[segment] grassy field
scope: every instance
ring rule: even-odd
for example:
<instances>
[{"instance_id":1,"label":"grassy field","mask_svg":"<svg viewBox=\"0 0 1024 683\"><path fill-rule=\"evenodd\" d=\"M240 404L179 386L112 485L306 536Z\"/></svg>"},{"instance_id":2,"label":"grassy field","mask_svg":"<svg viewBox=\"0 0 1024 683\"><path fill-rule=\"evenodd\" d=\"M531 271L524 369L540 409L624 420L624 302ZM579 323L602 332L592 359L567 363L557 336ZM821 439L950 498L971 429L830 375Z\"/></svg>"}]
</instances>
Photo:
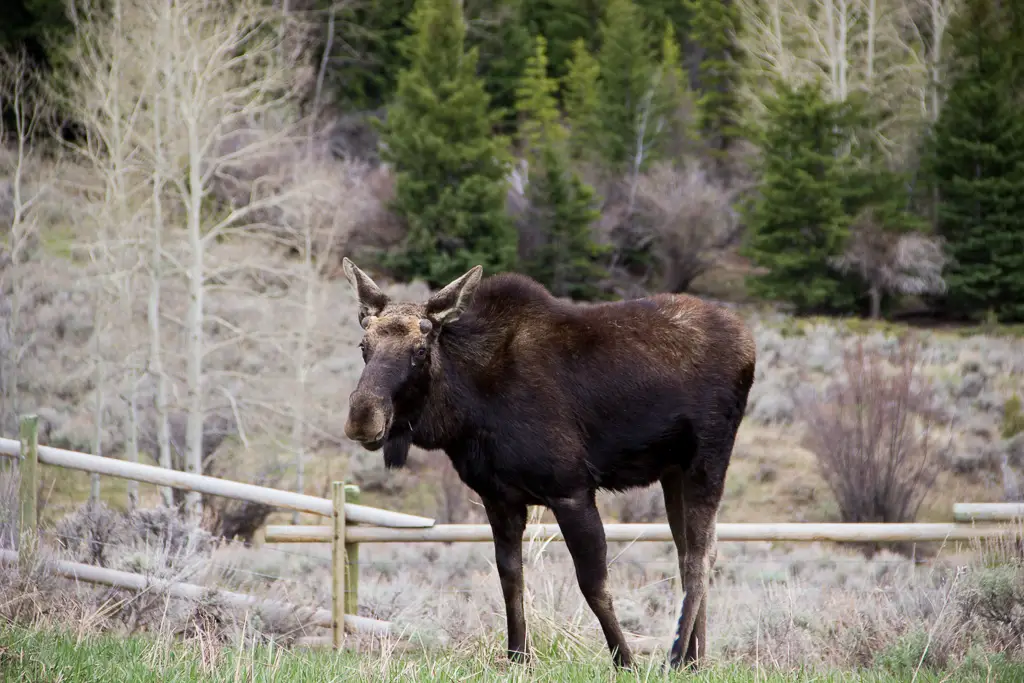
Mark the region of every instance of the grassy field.
<instances>
[{"instance_id":1,"label":"grassy field","mask_svg":"<svg viewBox=\"0 0 1024 683\"><path fill-rule=\"evenodd\" d=\"M0 675L10 683L112 681L187 683L202 681L279 681L291 683L342 681L557 681L565 683L588 681L661 681L684 680L711 683L745 683L749 681L835 682L942 681L1024 681L1024 665L1008 663L999 657L976 657L948 671L918 670L914 661L887 652L869 669L827 672L765 670L747 665L713 664L697 672L665 672L660 657L642 657L634 671L615 671L602 651L569 657L555 645L538 651L534 662L527 666L509 665L498 650L415 655L361 654L349 651L339 655L327 651L291 650L269 645L220 649L201 642L188 643L78 634L68 631L30 631L4 624L0 628Z\"/></svg>"}]
</instances>

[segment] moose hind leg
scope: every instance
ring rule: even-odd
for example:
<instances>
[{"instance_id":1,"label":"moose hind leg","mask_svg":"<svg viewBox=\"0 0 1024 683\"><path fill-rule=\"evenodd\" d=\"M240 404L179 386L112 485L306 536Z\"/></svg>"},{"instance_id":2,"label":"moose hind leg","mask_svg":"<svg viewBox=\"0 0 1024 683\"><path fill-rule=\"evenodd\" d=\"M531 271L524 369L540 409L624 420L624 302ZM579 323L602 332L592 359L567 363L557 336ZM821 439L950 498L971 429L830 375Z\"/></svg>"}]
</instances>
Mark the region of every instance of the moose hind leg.
<instances>
[{"instance_id":1,"label":"moose hind leg","mask_svg":"<svg viewBox=\"0 0 1024 683\"><path fill-rule=\"evenodd\" d=\"M697 662L706 655L707 642L706 631L709 576L717 554L715 534L718 508L721 495L720 487L711 486L703 476L673 471L665 475L662 480L668 518L678 552L683 598L676 634L670 653L670 666L675 668Z\"/></svg>"},{"instance_id":2,"label":"moose hind leg","mask_svg":"<svg viewBox=\"0 0 1024 683\"><path fill-rule=\"evenodd\" d=\"M685 643L685 653L682 658L682 664L696 663L706 655L706 615L709 578L714 551L717 505L705 502L692 503L688 501L686 508L686 531L687 553L684 561L683 584L684 598L677 628L677 639L672 652L672 666L679 666L679 652Z\"/></svg>"},{"instance_id":3,"label":"moose hind leg","mask_svg":"<svg viewBox=\"0 0 1024 683\"><path fill-rule=\"evenodd\" d=\"M632 666L632 656L614 611L613 601L607 585L607 544L603 526L592 491L584 496L564 499L551 507L573 560L581 592L600 623L610 651L617 666L627 668Z\"/></svg>"},{"instance_id":4,"label":"moose hind leg","mask_svg":"<svg viewBox=\"0 0 1024 683\"><path fill-rule=\"evenodd\" d=\"M686 566L687 552L685 506L683 491L682 470L675 468L665 473L661 478L667 518L673 538L677 553L680 581L683 591L682 602L685 607L688 596L685 591L686 583ZM670 651L670 663L673 668L678 667L691 637L681 631L682 621L679 622Z\"/></svg>"},{"instance_id":5,"label":"moose hind leg","mask_svg":"<svg viewBox=\"0 0 1024 683\"><path fill-rule=\"evenodd\" d=\"M483 499L484 505L492 531L494 542L495 558L505 605L507 625L508 657L513 662L525 661L529 656L529 648L526 641L526 627L523 601L524 583L522 555L522 537L526 527L527 509L525 505L499 503Z\"/></svg>"}]
</instances>

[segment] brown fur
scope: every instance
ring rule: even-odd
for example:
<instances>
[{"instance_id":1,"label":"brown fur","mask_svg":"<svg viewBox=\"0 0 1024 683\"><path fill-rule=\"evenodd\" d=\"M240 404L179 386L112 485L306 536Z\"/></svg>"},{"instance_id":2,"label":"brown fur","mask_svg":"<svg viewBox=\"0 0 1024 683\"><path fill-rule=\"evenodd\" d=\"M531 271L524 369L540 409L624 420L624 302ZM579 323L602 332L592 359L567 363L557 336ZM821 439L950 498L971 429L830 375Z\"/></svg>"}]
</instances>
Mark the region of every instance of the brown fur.
<instances>
[{"instance_id":1,"label":"brown fur","mask_svg":"<svg viewBox=\"0 0 1024 683\"><path fill-rule=\"evenodd\" d=\"M670 659L672 666L696 660L706 652L706 598L709 573L715 562L715 522L734 440L754 377L755 347L750 331L734 313L691 296L667 294L611 303L575 304L557 299L535 281L518 274L502 274L482 280L478 266L421 304L391 302L362 271L345 259L345 272L359 295L366 366L351 399L346 434L372 450L383 448L388 467L403 465L410 445L446 451L462 481L480 495L494 533L495 555L506 607L509 657L526 656L521 545L529 505L541 505L553 510L574 561L581 590L598 619L617 664L628 666L633 659L615 616L607 586L606 541L594 498L597 489L622 490L661 482L679 561L684 600Z\"/></svg>"}]
</instances>

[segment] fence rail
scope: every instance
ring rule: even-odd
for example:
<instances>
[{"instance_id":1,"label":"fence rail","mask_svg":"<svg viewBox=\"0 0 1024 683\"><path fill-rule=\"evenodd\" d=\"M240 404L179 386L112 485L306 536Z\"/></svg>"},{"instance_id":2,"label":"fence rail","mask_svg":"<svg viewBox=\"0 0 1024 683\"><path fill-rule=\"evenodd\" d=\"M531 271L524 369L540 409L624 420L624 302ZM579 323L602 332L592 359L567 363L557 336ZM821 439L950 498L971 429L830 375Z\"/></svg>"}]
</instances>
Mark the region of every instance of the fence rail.
<instances>
[{"instance_id":1,"label":"fence rail","mask_svg":"<svg viewBox=\"0 0 1024 683\"><path fill-rule=\"evenodd\" d=\"M358 551L360 543L485 542L493 540L489 524L435 524L432 519L369 507L346 501L346 494L358 501L358 487L332 481L332 500L217 478L85 454L37 444L36 418L23 417L18 441L0 437L0 455L18 458L22 477L19 532L19 553L1 552L0 564L30 565L37 545L36 501L39 463L307 512L331 518L331 525L267 525L264 537L266 543L332 543L332 610L313 610L312 623L331 628L334 648L342 647L344 628L379 634L391 633L391 624L355 615L358 603ZM875 542L908 541L912 542L959 541L987 538L1019 538L1024 534L1019 524L979 524L975 522L1019 522L1024 520L1024 503L955 503L953 523L765 523L759 524L721 523L716 526L718 541ZM54 572L79 580L140 590L153 586L145 576L68 562L49 563ZM672 541L669 524L605 524L608 542ZM557 524L529 524L523 537L540 541L565 541ZM220 591L228 602L242 608L260 604L266 609L292 609L247 595ZM169 583L164 588L171 597L193 597L208 589L190 584Z\"/></svg>"},{"instance_id":2,"label":"fence rail","mask_svg":"<svg viewBox=\"0 0 1024 683\"><path fill-rule=\"evenodd\" d=\"M200 475L38 445L38 418L32 415L22 417L18 441L0 437L0 456L17 458L21 483L19 494L18 552L4 551L0 558L0 564L18 563L21 568L31 567L35 561L38 542L38 463L225 497L326 516L341 524L333 566L332 609L315 611L314 623L331 628L334 647L341 648L346 629L377 634L390 633L390 623L357 616L357 545L346 543L344 531L346 521L407 528L428 527L435 523L432 519L384 510L346 502L344 482L335 482L333 500ZM142 575L68 562L51 562L46 566L55 573L86 582L117 586L138 592L150 585L150 581ZM274 605L254 596L218 590L227 603L243 608L258 604L273 611ZM170 583L165 588L168 596L194 599L208 589L187 583ZM290 607L278 605L278 610Z\"/></svg>"},{"instance_id":3,"label":"fence rail","mask_svg":"<svg viewBox=\"0 0 1024 683\"><path fill-rule=\"evenodd\" d=\"M720 541L749 542L755 541L802 542L826 541L835 542L876 542L907 541L911 542L954 541L1011 536L1016 530L996 525L979 526L950 523L718 523L716 538ZM347 529L346 540L350 543L473 542L487 542L492 540L491 527L485 524L445 524L426 529L392 529L377 527L356 527ZM673 541L669 524L604 524L605 534L608 542L650 542ZM328 542L332 539L333 527L314 525L267 525L264 540L269 543L295 543ZM565 541L557 524L529 524L523 537L542 542Z\"/></svg>"},{"instance_id":4,"label":"fence rail","mask_svg":"<svg viewBox=\"0 0 1024 683\"><path fill-rule=\"evenodd\" d=\"M956 503L953 507L954 519L958 522L993 521L1019 521L1024 520L1024 503Z\"/></svg>"},{"instance_id":5,"label":"fence rail","mask_svg":"<svg viewBox=\"0 0 1024 683\"><path fill-rule=\"evenodd\" d=\"M330 517L334 514L332 501L323 498L228 480L92 455L45 446L38 446L38 461L44 464L122 478L190 491L231 498ZM388 527L419 528L434 526L433 519L348 503L345 507L345 516L349 521ZM21 442L0 437L0 455L19 457Z\"/></svg>"},{"instance_id":6,"label":"fence rail","mask_svg":"<svg viewBox=\"0 0 1024 683\"><path fill-rule=\"evenodd\" d=\"M292 615L304 620L311 625L332 628L334 616L329 609L306 609L292 604L262 599L251 595L224 590L211 591L208 587L188 583L155 581L138 574L86 564L58 560L49 562L44 565L50 572L74 580L126 589L137 592L148 591L166 594L171 597L196 600L213 593L226 604L239 608L258 608L273 619ZM344 614L343 623L349 630L377 635L391 635L391 623L352 614ZM0 565L18 566L20 562L20 553L0 549Z\"/></svg>"}]
</instances>

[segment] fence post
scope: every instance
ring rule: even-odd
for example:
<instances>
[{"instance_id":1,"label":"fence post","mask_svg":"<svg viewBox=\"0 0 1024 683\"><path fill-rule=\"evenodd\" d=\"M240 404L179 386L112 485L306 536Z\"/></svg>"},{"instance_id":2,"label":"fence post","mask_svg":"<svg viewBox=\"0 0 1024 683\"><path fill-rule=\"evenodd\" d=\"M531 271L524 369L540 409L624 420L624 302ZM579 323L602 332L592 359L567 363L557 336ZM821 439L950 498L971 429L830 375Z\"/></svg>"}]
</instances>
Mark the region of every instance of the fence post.
<instances>
[{"instance_id":1,"label":"fence post","mask_svg":"<svg viewBox=\"0 0 1024 683\"><path fill-rule=\"evenodd\" d=\"M24 570L30 568L34 559L37 541L38 454L38 419L36 415L27 415L22 417L19 430L20 444L19 474L20 478L19 496L20 500L19 533L19 563Z\"/></svg>"},{"instance_id":2,"label":"fence post","mask_svg":"<svg viewBox=\"0 0 1024 683\"><path fill-rule=\"evenodd\" d=\"M333 516L332 557L332 642L334 649L340 649L344 640L345 589L346 585L345 572L346 568L345 547L345 491L344 482L334 481L332 485Z\"/></svg>"},{"instance_id":3,"label":"fence post","mask_svg":"<svg viewBox=\"0 0 1024 683\"><path fill-rule=\"evenodd\" d=\"M357 542L350 543L346 540L345 544L346 564L346 572L345 601L344 610L346 614L358 615L359 555L359 546ZM360 494L360 488L353 484L345 485L346 500L359 504ZM348 524L346 521L346 530Z\"/></svg>"}]
</instances>

